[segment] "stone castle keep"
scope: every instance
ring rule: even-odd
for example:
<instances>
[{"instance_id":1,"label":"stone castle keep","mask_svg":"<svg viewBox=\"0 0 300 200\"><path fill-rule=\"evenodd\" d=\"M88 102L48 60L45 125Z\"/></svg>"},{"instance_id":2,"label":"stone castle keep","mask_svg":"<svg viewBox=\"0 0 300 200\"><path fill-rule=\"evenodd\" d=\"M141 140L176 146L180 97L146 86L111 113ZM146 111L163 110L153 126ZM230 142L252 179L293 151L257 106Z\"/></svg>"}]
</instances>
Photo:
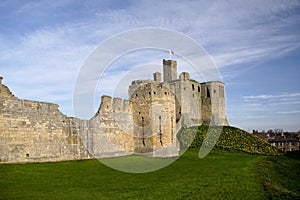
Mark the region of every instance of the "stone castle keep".
<instances>
[{"instance_id":1,"label":"stone castle keep","mask_svg":"<svg viewBox=\"0 0 300 200\"><path fill-rule=\"evenodd\" d=\"M19 99L10 92L9 88L2 83L2 79L0 76L0 163L27 162L43 162L80 159L110 157L134 154L139 154L157 157L170 157L177 156L179 151L179 143L176 137L177 131L183 128L204 124L219 125L228 125L225 112L225 106L224 83L216 81L200 83L191 79L186 71L177 76L177 62L173 60L163 60L163 78L160 72L154 72L154 80L134 80L129 87L129 100L124 100L107 96L102 96L100 106L96 114L89 120L83 120L65 115L60 112L57 104Z\"/></svg>"}]
</instances>

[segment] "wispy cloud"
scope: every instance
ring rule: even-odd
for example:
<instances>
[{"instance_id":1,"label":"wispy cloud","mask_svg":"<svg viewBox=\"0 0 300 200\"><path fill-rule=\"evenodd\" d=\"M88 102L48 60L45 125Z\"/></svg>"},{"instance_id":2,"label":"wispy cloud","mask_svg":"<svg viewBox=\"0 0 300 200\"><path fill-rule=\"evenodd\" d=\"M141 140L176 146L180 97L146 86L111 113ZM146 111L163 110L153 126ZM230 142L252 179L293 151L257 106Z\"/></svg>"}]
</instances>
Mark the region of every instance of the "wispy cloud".
<instances>
[{"instance_id":1,"label":"wispy cloud","mask_svg":"<svg viewBox=\"0 0 300 200\"><path fill-rule=\"evenodd\" d=\"M275 99L280 99L289 100L286 98L300 97L300 93L288 93L286 94L281 94L273 95L267 94L252 96L244 96L243 98L246 100L258 100Z\"/></svg>"},{"instance_id":2,"label":"wispy cloud","mask_svg":"<svg viewBox=\"0 0 300 200\"><path fill-rule=\"evenodd\" d=\"M280 114L300 114L300 110L295 110L291 111L280 111L276 113Z\"/></svg>"}]
</instances>

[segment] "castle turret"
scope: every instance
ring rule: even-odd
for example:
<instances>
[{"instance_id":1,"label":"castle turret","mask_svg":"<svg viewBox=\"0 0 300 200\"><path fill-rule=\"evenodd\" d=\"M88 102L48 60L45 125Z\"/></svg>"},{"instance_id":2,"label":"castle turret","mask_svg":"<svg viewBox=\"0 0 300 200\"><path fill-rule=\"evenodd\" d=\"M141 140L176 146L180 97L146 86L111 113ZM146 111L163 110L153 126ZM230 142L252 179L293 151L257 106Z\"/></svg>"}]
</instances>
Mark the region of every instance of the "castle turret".
<instances>
[{"instance_id":1,"label":"castle turret","mask_svg":"<svg viewBox=\"0 0 300 200\"><path fill-rule=\"evenodd\" d=\"M228 125L228 122L226 118L225 109L225 104L224 87L224 83L216 81L214 82L210 82L202 83L201 85L202 89L202 110L203 124L224 125Z\"/></svg>"},{"instance_id":2,"label":"castle turret","mask_svg":"<svg viewBox=\"0 0 300 200\"><path fill-rule=\"evenodd\" d=\"M164 80L162 81L167 82L172 81L177 79L177 62L174 60L165 60L164 58L163 63L163 72Z\"/></svg>"},{"instance_id":3,"label":"castle turret","mask_svg":"<svg viewBox=\"0 0 300 200\"><path fill-rule=\"evenodd\" d=\"M182 80L190 80L190 77L189 73L185 72L183 72L179 75L179 79Z\"/></svg>"},{"instance_id":4,"label":"castle turret","mask_svg":"<svg viewBox=\"0 0 300 200\"><path fill-rule=\"evenodd\" d=\"M161 73L157 72L155 72L154 74L153 72L154 81L159 82L161 82Z\"/></svg>"}]
</instances>

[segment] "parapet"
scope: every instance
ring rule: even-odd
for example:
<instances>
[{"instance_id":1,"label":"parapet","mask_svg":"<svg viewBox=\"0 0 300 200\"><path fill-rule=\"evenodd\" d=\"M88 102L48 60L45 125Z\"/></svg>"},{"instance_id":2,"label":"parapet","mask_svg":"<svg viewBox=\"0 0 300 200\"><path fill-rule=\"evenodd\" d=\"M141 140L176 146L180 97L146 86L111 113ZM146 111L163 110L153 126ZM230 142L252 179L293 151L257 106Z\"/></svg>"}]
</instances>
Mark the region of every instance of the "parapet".
<instances>
[{"instance_id":1,"label":"parapet","mask_svg":"<svg viewBox=\"0 0 300 200\"><path fill-rule=\"evenodd\" d=\"M115 113L119 113L123 112L126 113L131 111L130 107L130 103L129 100L126 100L122 101L122 99L117 97L113 98L105 95L101 97L101 102L99 111L102 113L109 113L113 112Z\"/></svg>"},{"instance_id":2,"label":"parapet","mask_svg":"<svg viewBox=\"0 0 300 200\"><path fill-rule=\"evenodd\" d=\"M152 83L155 81L151 80L135 80L131 82L131 85L136 85L148 83Z\"/></svg>"},{"instance_id":3,"label":"parapet","mask_svg":"<svg viewBox=\"0 0 300 200\"><path fill-rule=\"evenodd\" d=\"M112 110L112 97L104 95L101 97L100 111L103 112L111 112Z\"/></svg>"},{"instance_id":4,"label":"parapet","mask_svg":"<svg viewBox=\"0 0 300 200\"><path fill-rule=\"evenodd\" d=\"M112 108L113 112L121 112L122 110L122 99L120 98L113 98L113 107Z\"/></svg>"},{"instance_id":5,"label":"parapet","mask_svg":"<svg viewBox=\"0 0 300 200\"><path fill-rule=\"evenodd\" d=\"M123 112L127 113L130 112L131 112L130 101L128 100L124 100L123 103Z\"/></svg>"}]
</instances>

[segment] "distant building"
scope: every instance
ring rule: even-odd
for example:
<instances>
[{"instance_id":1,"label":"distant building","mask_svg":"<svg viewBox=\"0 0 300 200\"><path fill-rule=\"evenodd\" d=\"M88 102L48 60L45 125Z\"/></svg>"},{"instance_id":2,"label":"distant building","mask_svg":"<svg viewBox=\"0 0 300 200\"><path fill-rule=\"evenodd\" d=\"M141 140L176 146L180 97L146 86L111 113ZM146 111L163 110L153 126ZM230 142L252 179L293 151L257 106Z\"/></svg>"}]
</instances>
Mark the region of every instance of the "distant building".
<instances>
[{"instance_id":1,"label":"distant building","mask_svg":"<svg viewBox=\"0 0 300 200\"><path fill-rule=\"evenodd\" d=\"M253 130L253 134L263 139L268 142L273 146L274 146L283 151L293 151L300 150L300 130L298 133L292 132L283 132L283 130L276 129L278 130L270 130L266 132L265 131L259 132L257 130Z\"/></svg>"}]
</instances>

